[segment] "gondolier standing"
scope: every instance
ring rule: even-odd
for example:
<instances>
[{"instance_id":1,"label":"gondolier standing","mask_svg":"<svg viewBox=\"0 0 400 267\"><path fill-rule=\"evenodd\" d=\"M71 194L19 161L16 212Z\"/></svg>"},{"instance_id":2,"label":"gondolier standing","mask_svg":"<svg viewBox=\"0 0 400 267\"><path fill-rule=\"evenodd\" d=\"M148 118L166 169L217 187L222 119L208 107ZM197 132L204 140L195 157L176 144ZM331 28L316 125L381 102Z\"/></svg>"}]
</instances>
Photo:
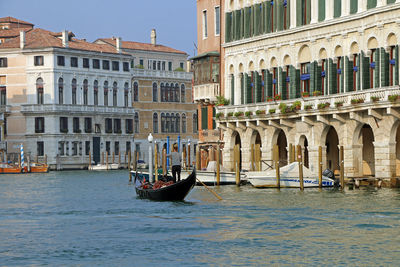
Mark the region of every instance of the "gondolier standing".
<instances>
[{"instance_id":1,"label":"gondolier standing","mask_svg":"<svg viewBox=\"0 0 400 267\"><path fill-rule=\"evenodd\" d=\"M173 152L172 152L169 154L167 154L167 157L170 157L172 162L171 164L172 166L172 172L174 183L177 181L176 179L176 175L178 175L178 180L179 182L180 180L181 168L181 164L182 158L179 152L178 151L178 145L179 144L175 143L173 145Z\"/></svg>"}]
</instances>

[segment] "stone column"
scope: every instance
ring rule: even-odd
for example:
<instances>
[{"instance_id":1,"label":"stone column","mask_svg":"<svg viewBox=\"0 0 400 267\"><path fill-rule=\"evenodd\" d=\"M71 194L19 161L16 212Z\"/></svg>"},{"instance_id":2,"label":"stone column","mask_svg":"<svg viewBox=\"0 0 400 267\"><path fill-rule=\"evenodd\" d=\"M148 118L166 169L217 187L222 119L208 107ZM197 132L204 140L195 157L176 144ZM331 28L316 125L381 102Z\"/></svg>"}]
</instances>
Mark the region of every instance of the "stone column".
<instances>
[{"instance_id":1,"label":"stone column","mask_svg":"<svg viewBox=\"0 0 400 267\"><path fill-rule=\"evenodd\" d=\"M330 1L326 1L326 7L325 5L326 15L325 20L329 20L333 19L334 9L334 1L332 0Z\"/></svg>"},{"instance_id":2,"label":"stone column","mask_svg":"<svg viewBox=\"0 0 400 267\"><path fill-rule=\"evenodd\" d=\"M382 141L373 141L375 156L375 177L380 178L387 178L394 177L396 172L396 163L395 159L396 155L396 143L390 143Z\"/></svg>"},{"instance_id":3,"label":"stone column","mask_svg":"<svg viewBox=\"0 0 400 267\"><path fill-rule=\"evenodd\" d=\"M231 100L232 99L231 92L231 87L232 75L230 74L228 74L227 81L225 84L226 84L225 89L225 98L229 99L230 100L230 104L233 104Z\"/></svg>"},{"instance_id":4,"label":"stone column","mask_svg":"<svg viewBox=\"0 0 400 267\"><path fill-rule=\"evenodd\" d=\"M345 169L344 173L345 177L355 177L360 176L360 175L362 171L362 145L353 144L355 145L353 145L349 144L351 145L344 146L344 169Z\"/></svg>"},{"instance_id":5,"label":"stone column","mask_svg":"<svg viewBox=\"0 0 400 267\"><path fill-rule=\"evenodd\" d=\"M341 7L341 17L344 17L349 15L350 13L350 1L352 0L342 0Z\"/></svg>"},{"instance_id":6,"label":"stone column","mask_svg":"<svg viewBox=\"0 0 400 267\"><path fill-rule=\"evenodd\" d=\"M312 173L318 174L318 146L308 146L309 164L309 168ZM323 158L325 155L325 160L321 161L324 163L326 160L326 156L323 152ZM325 163L323 166L326 165ZM304 149L303 150L304 152Z\"/></svg>"},{"instance_id":7,"label":"stone column","mask_svg":"<svg viewBox=\"0 0 400 267\"><path fill-rule=\"evenodd\" d=\"M384 2L387 2L382 0L377 0L377 7L380 7L384 5Z\"/></svg>"},{"instance_id":8,"label":"stone column","mask_svg":"<svg viewBox=\"0 0 400 267\"><path fill-rule=\"evenodd\" d=\"M242 85L241 84L241 75L243 74L239 74L235 75L235 85L234 83L235 89L234 104L237 105L242 104L240 103L241 99L241 89L240 89Z\"/></svg>"},{"instance_id":9,"label":"stone column","mask_svg":"<svg viewBox=\"0 0 400 267\"><path fill-rule=\"evenodd\" d=\"M296 23L297 19L296 21L296 9L297 3L296 5L297 0L290 0L290 28L295 28L297 26Z\"/></svg>"},{"instance_id":10,"label":"stone column","mask_svg":"<svg viewBox=\"0 0 400 267\"><path fill-rule=\"evenodd\" d=\"M318 11L319 7L318 4L318 0L311 0L311 19L310 23L312 24L313 23L317 23L318 21Z\"/></svg>"},{"instance_id":11,"label":"stone column","mask_svg":"<svg viewBox=\"0 0 400 267\"><path fill-rule=\"evenodd\" d=\"M358 4L358 11L356 12L360 13L366 11L367 4L367 0L360 0Z\"/></svg>"}]
</instances>

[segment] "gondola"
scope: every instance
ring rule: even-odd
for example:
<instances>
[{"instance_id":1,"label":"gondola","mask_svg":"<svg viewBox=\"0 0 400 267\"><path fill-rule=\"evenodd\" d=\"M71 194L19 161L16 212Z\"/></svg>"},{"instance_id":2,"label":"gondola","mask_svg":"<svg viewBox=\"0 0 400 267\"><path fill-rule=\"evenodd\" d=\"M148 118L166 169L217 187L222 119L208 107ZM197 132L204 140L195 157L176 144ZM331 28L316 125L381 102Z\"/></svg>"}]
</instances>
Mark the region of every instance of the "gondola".
<instances>
[{"instance_id":1,"label":"gondola","mask_svg":"<svg viewBox=\"0 0 400 267\"><path fill-rule=\"evenodd\" d=\"M135 187L136 193L139 198L143 198L158 201L182 201L187 196L190 191L194 186L196 181L196 174L194 169L191 174L185 179L183 179L177 182L172 184L158 189L146 188L143 187L143 180L148 180L148 173L142 173L136 172L134 173L135 177Z\"/></svg>"}]
</instances>

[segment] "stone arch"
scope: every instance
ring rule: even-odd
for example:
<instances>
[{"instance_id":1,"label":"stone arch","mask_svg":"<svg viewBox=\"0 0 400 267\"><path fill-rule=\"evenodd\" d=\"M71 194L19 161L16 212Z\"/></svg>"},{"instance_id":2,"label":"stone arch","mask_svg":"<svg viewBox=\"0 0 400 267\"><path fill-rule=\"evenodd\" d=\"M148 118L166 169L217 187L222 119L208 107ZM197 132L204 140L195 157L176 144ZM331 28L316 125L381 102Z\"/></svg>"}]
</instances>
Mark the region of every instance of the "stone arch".
<instances>
[{"instance_id":1,"label":"stone arch","mask_svg":"<svg viewBox=\"0 0 400 267\"><path fill-rule=\"evenodd\" d=\"M254 62L252 61L250 61L248 67L248 71L254 71L255 66L254 68Z\"/></svg>"},{"instance_id":2,"label":"stone arch","mask_svg":"<svg viewBox=\"0 0 400 267\"><path fill-rule=\"evenodd\" d=\"M398 42L397 39L396 35L394 33L390 33L387 38L387 46L393 46L397 45Z\"/></svg>"},{"instance_id":3,"label":"stone arch","mask_svg":"<svg viewBox=\"0 0 400 267\"><path fill-rule=\"evenodd\" d=\"M312 60L311 53L310 49L308 45L303 45L300 49L298 55L298 62L300 63L304 63L311 62Z\"/></svg>"},{"instance_id":4,"label":"stone arch","mask_svg":"<svg viewBox=\"0 0 400 267\"><path fill-rule=\"evenodd\" d=\"M230 0L229 3L229 8L230 10L234 10L234 0Z\"/></svg>"},{"instance_id":5,"label":"stone arch","mask_svg":"<svg viewBox=\"0 0 400 267\"><path fill-rule=\"evenodd\" d=\"M351 55L360 53L360 49L358 44L355 40L350 46L350 53Z\"/></svg>"},{"instance_id":6,"label":"stone arch","mask_svg":"<svg viewBox=\"0 0 400 267\"><path fill-rule=\"evenodd\" d=\"M369 38L367 43L367 47L370 51L370 49L375 49L379 47L379 45L377 39L375 37L371 37L372 38Z\"/></svg>"},{"instance_id":7,"label":"stone arch","mask_svg":"<svg viewBox=\"0 0 400 267\"><path fill-rule=\"evenodd\" d=\"M237 145L239 145L239 168L241 171L242 167L242 150L241 152L242 143L240 133L238 131L234 131L231 136L232 140L231 145L232 143L232 151L233 154L232 157L233 160L235 156L234 154L234 150L233 148ZM234 168L235 170L235 166L233 166Z\"/></svg>"},{"instance_id":8,"label":"stone arch","mask_svg":"<svg viewBox=\"0 0 400 267\"><path fill-rule=\"evenodd\" d=\"M278 67L278 63L276 58L273 56L271 59L270 63L270 67L273 68Z\"/></svg>"},{"instance_id":9,"label":"stone arch","mask_svg":"<svg viewBox=\"0 0 400 267\"><path fill-rule=\"evenodd\" d=\"M259 63L259 69L261 70L266 69L266 64L264 59L261 59Z\"/></svg>"},{"instance_id":10,"label":"stone arch","mask_svg":"<svg viewBox=\"0 0 400 267\"><path fill-rule=\"evenodd\" d=\"M337 45L335 48L334 52L334 56L336 57L340 57L344 55L343 53L343 49L341 45Z\"/></svg>"},{"instance_id":11,"label":"stone arch","mask_svg":"<svg viewBox=\"0 0 400 267\"><path fill-rule=\"evenodd\" d=\"M234 74L234 67L232 63L229 67L229 74Z\"/></svg>"},{"instance_id":12,"label":"stone arch","mask_svg":"<svg viewBox=\"0 0 400 267\"><path fill-rule=\"evenodd\" d=\"M396 177L400 176L400 120L397 119L393 124L391 129L390 132L389 140L389 144L394 144L395 142L395 148L394 152L395 156L395 169L394 173Z\"/></svg>"},{"instance_id":13,"label":"stone arch","mask_svg":"<svg viewBox=\"0 0 400 267\"><path fill-rule=\"evenodd\" d=\"M328 57L328 56L327 52L325 48L321 48L319 51L319 59L327 59Z\"/></svg>"},{"instance_id":14,"label":"stone arch","mask_svg":"<svg viewBox=\"0 0 400 267\"><path fill-rule=\"evenodd\" d=\"M283 59L283 65L286 66L291 65L291 59L289 55L285 55Z\"/></svg>"},{"instance_id":15,"label":"stone arch","mask_svg":"<svg viewBox=\"0 0 400 267\"><path fill-rule=\"evenodd\" d=\"M375 160L374 137L374 133L372 127L368 124L359 124L356 128L354 134L353 144L360 149L353 149L353 158L356 167L358 165L358 175L365 176L375 176Z\"/></svg>"},{"instance_id":16,"label":"stone arch","mask_svg":"<svg viewBox=\"0 0 400 267\"><path fill-rule=\"evenodd\" d=\"M239 73L243 73L244 71L244 67L242 63L241 64L240 62L239 66L238 70L239 68Z\"/></svg>"},{"instance_id":17,"label":"stone arch","mask_svg":"<svg viewBox=\"0 0 400 267\"><path fill-rule=\"evenodd\" d=\"M279 166L284 166L288 164L288 153L287 148L288 144L287 137L288 136L283 129L277 129L274 132L273 136L272 134L272 144L275 145L275 144L278 145L279 151Z\"/></svg>"},{"instance_id":18,"label":"stone arch","mask_svg":"<svg viewBox=\"0 0 400 267\"><path fill-rule=\"evenodd\" d=\"M303 163L306 168L310 168L309 159L309 145L307 137L305 135L301 135L299 139L299 145L300 145L302 149L302 153Z\"/></svg>"},{"instance_id":19,"label":"stone arch","mask_svg":"<svg viewBox=\"0 0 400 267\"><path fill-rule=\"evenodd\" d=\"M325 166L332 171L339 170L339 138L338 133L335 128L334 126L328 126L323 130L322 137L322 142L325 146L325 153L326 161Z\"/></svg>"}]
</instances>

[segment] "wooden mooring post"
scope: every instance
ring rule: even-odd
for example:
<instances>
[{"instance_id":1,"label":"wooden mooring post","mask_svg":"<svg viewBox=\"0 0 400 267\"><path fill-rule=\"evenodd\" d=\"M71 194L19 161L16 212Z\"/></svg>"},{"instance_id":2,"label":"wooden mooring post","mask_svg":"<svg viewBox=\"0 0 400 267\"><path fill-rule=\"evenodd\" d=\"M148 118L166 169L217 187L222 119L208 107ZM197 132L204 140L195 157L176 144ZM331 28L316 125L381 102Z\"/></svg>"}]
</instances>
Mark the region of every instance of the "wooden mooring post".
<instances>
[{"instance_id":1,"label":"wooden mooring post","mask_svg":"<svg viewBox=\"0 0 400 267\"><path fill-rule=\"evenodd\" d=\"M120 167L121 163L121 154L119 151L118 156L118 169Z\"/></svg>"},{"instance_id":2,"label":"wooden mooring post","mask_svg":"<svg viewBox=\"0 0 400 267\"><path fill-rule=\"evenodd\" d=\"M290 142L289 147L289 163L292 163L294 161L293 156L293 146Z\"/></svg>"},{"instance_id":3,"label":"wooden mooring post","mask_svg":"<svg viewBox=\"0 0 400 267\"><path fill-rule=\"evenodd\" d=\"M235 169L236 179L236 185L239 186L240 186L240 148L239 144L236 144L234 148L234 156L236 164L235 163L236 171Z\"/></svg>"},{"instance_id":4,"label":"wooden mooring post","mask_svg":"<svg viewBox=\"0 0 400 267\"><path fill-rule=\"evenodd\" d=\"M108 159L108 150L106 153L106 170L108 170L109 168L108 162L109 164Z\"/></svg>"},{"instance_id":5,"label":"wooden mooring post","mask_svg":"<svg viewBox=\"0 0 400 267\"><path fill-rule=\"evenodd\" d=\"M154 142L154 165L155 181L158 181L158 147L156 142Z\"/></svg>"},{"instance_id":6,"label":"wooden mooring post","mask_svg":"<svg viewBox=\"0 0 400 267\"><path fill-rule=\"evenodd\" d=\"M251 165L250 169L251 171L255 171L255 164L254 149L254 144L251 144L250 152L251 154L251 159L250 161Z\"/></svg>"},{"instance_id":7,"label":"wooden mooring post","mask_svg":"<svg viewBox=\"0 0 400 267\"><path fill-rule=\"evenodd\" d=\"M112 155L112 164L116 163L115 162L115 153L113 150Z\"/></svg>"},{"instance_id":8,"label":"wooden mooring post","mask_svg":"<svg viewBox=\"0 0 400 267\"><path fill-rule=\"evenodd\" d=\"M339 154L340 166L340 180L341 188L343 191L344 187L344 150L343 146L340 146Z\"/></svg>"},{"instance_id":9,"label":"wooden mooring post","mask_svg":"<svg viewBox=\"0 0 400 267\"><path fill-rule=\"evenodd\" d=\"M304 189L303 171L302 152L302 149L300 145L297 145L297 159L299 166L299 174L300 186L300 190L303 191Z\"/></svg>"},{"instance_id":10,"label":"wooden mooring post","mask_svg":"<svg viewBox=\"0 0 400 267\"><path fill-rule=\"evenodd\" d=\"M318 170L319 184L319 188L322 188L322 148L323 147L319 146L318 151Z\"/></svg>"},{"instance_id":11,"label":"wooden mooring post","mask_svg":"<svg viewBox=\"0 0 400 267\"><path fill-rule=\"evenodd\" d=\"M91 152L89 149L89 161L88 168L90 171L92 167L91 160Z\"/></svg>"},{"instance_id":12,"label":"wooden mooring post","mask_svg":"<svg viewBox=\"0 0 400 267\"><path fill-rule=\"evenodd\" d=\"M257 171L261 171L261 148L260 144L256 144L255 147L255 153L256 169Z\"/></svg>"},{"instance_id":13,"label":"wooden mooring post","mask_svg":"<svg viewBox=\"0 0 400 267\"><path fill-rule=\"evenodd\" d=\"M220 149L219 144L217 144L216 155L216 165L217 163L216 169L217 167L216 172L216 177L218 187L220 184Z\"/></svg>"},{"instance_id":14,"label":"wooden mooring post","mask_svg":"<svg viewBox=\"0 0 400 267\"><path fill-rule=\"evenodd\" d=\"M191 161L190 148L191 146L189 142L188 144L188 166L190 169L191 165Z\"/></svg>"},{"instance_id":15,"label":"wooden mooring post","mask_svg":"<svg viewBox=\"0 0 400 267\"><path fill-rule=\"evenodd\" d=\"M104 152L102 152L101 157L101 165L104 165Z\"/></svg>"},{"instance_id":16,"label":"wooden mooring post","mask_svg":"<svg viewBox=\"0 0 400 267\"><path fill-rule=\"evenodd\" d=\"M279 190L280 188L280 175L279 158L279 149L278 145L275 144L273 147L273 159L275 164L276 174L276 186Z\"/></svg>"},{"instance_id":17,"label":"wooden mooring post","mask_svg":"<svg viewBox=\"0 0 400 267\"><path fill-rule=\"evenodd\" d=\"M198 147L196 151L196 170L200 170L201 168L201 163L200 152L200 148Z\"/></svg>"},{"instance_id":18,"label":"wooden mooring post","mask_svg":"<svg viewBox=\"0 0 400 267\"><path fill-rule=\"evenodd\" d=\"M129 178L129 182L132 182L132 178L131 165L131 151L129 151L128 158L128 164Z\"/></svg>"},{"instance_id":19,"label":"wooden mooring post","mask_svg":"<svg viewBox=\"0 0 400 267\"><path fill-rule=\"evenodd\" d=\"M167 171L166 166L166 150L164 147L162 150L162 165L163 175L166 175Z\"/></svg>"}]
</instances>

